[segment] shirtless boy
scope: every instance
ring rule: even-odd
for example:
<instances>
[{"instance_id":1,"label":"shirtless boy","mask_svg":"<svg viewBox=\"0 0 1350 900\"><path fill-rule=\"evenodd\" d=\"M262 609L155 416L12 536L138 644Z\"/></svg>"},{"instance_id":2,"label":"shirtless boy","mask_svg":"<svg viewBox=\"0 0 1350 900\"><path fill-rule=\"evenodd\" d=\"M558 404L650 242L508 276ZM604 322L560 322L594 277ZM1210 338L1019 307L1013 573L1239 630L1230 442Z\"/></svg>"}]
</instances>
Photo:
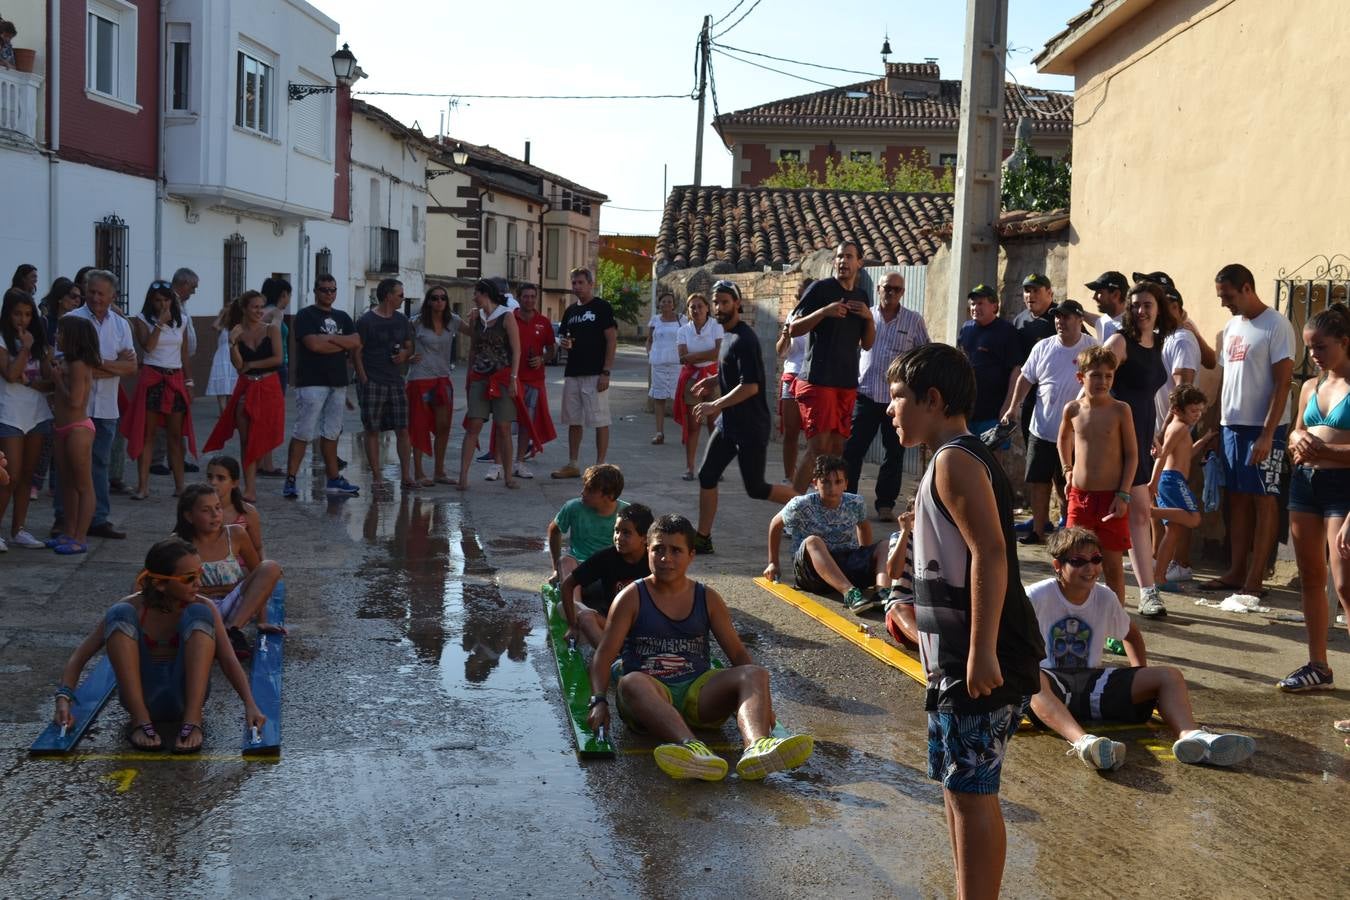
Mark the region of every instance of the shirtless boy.
<instances>
[{"instance_id":1,"label":"shirtless boy","mask_svg":"<svg viewBox=\"0 0 1350 900\"><path fill-rule=\"evenodd\" d=\"M1155 463L1149 492L1155 499L1152 517L1167 527L1155 555L1155 583L1169 590L1165 576L1182 535L1200 524L1202 518L1199 506L1188 484L1193 458L1211 439L1212 433L1206 432L1193 442L1190 432L1204 412L1208 400L1203 392L1191 383L1174 388L1170 395L1171 415Z\"/></svg>"},{"instance_id":2,"label":"shirtless boy","mask_svg":"<svg viewBox=\"0 0 1350 900\"><path fill-rule=\"evenodd\" d=\"M1113 352L1094 345L1079 355L1077 380L1084 386L1082 395L1065 406L1058 438L1058 448L1069 487L1067 525L1085 527L1097 535L1103 558L1102 569L1106 581L1124 607L1125 583L1122 556L1131 547L1128 520L1129 491L1137 465L1138 454L1130 406L1110 395L1117 361Z\"/></svg>"},{"instance_id":3,"label":"shirtless boy","mask_svg":"<svg viewBox=\"0 0 1350 900\"><path fill-rule=\"evenodd\" d=\"M768 671L755 664L737 634L724 601L715 590L686 577L694 556L695 527L681 515L663 515L653 524L647 535L648 560L653 574L626 587L616 599L591 664L590 728L597 730L610 724L608 686L615 681L618 710L628 727L665 741L653 751L656 764L672 778L720 781L728 771L727 762L694 736L692 728L716 729L734 715L746 746L735 769L741 779L759 780L772 772L803 765L813 752L811 735L772 736L774 721ZM711 668L710 632L730 661L731 668Z\"/></svg>"}]
</instances>

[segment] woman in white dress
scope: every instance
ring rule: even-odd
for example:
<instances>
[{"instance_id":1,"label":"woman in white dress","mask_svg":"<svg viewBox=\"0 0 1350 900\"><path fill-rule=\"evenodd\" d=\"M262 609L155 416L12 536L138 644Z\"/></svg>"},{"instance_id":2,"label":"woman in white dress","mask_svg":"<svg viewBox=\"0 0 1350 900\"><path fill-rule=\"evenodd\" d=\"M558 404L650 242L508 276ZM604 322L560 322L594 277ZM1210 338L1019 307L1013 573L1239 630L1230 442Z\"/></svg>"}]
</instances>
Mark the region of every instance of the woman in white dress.
<instances>
[{"instance_id":1,"label":"woman in white dress","mask_svg":"<svg viewBox=\"0 0 1350 900\"><path fill-rule=\"evenodd\" d=\"M652 317L648 324L649 331L647 347L651 372L649 395L653 401L656 428L656 432L650 442L654 444L664 444L664 426L667 401L674 399L680 371L679 345L679 333L686 321L676 313L676 301L673 293L665 292L658 298L658 314Z\"/></svg>"},{"instance_id":2,"label":"woman in white dress","mask_svg":"<svg viewBox=\"0 0 1350 900\"><path fill-rule=\"evenodd\" d=\"M228 337L229 327L227 323L231 302L226 302L217 316L211 327L218 332L218 346L213 359L206 395L217 397L219 411L223 411L227 398L233 394L237 374L230 357L230 349Z\"/></svg>"}]
</instances>

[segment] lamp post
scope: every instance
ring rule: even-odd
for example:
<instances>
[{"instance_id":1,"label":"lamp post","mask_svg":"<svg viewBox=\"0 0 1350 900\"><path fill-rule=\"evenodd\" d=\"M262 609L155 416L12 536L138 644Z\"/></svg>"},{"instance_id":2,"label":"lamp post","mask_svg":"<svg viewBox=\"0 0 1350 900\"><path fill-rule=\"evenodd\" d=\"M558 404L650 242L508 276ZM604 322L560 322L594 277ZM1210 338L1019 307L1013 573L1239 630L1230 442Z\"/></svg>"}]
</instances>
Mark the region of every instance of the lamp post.
<instances>
[{"instance_id":1,"label":"lamp post","mask_svg":"<svg viewBox=\"0 0 1350 900\"><path fill-rule=\"evenodd\" d=\"M451 153L451 158L455 166L462 167L468 163L469 155L461 143L456 143ZM438 177L448 174L450 174L455 170L449 169L440 169L436 170L428 169L425 174L426 180L433 180Z\"/></svg>"},{"instance_id":2,"label":"lamp post","mask_svg":"<svg viewBox=\"0 0 1350 900\"><path fill-rule=\"evenodd\" d=\"M357 66L357 58L350 50L348 44L344 43L341 49L335 52L331 57L335 78L339 85L349 86L362 76ZM299 100L314 94L329 93L336 91L335 85L288 82L288 101Z\"/></svg>"}]
</instances>

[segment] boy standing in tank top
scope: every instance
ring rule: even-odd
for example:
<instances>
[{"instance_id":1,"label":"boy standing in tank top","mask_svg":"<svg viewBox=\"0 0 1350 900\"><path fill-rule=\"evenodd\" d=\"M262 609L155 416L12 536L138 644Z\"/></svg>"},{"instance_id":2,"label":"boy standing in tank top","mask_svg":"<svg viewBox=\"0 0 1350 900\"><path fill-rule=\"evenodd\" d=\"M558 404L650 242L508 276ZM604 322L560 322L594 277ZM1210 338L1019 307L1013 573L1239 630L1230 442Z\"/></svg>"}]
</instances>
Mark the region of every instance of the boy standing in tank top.
<instances>
[{"instance_id":1,"label":"boy standing in tank top","mask_svg":"<svg viewBox=\"0 0 1350 900\"><path fill-rule=\"evenodd\" d=\"M929 777L942 782L959 897L992 899L999 894L1006 851L1006 836L998 796L1003 759L1026 702L1040 689L1038 665L1045 651L1032 608L1022 588L1013 538L1011 487L999 463L966 424L977 393L973 370L960 350L945 344L929 344L897 358L887 372L892 400L888 410L904 447L925 444L935 452L916 494L913 543L915 607L921 657L927 673Z\"/></svg>"},{"instance_id":2,"label":"boy standing in tank top","mask_svg":"<svg viewBox=\"0 0 1350 900\"><path fill-rule=\"evenodd\" d=\"M735 716L746 746L735 770L741 779L758 780L773 772L803 765L814 750L811 735L773 736L774 722L768 672L754 663L735 630L720 594L685 575L694 557L695 526L685 517L672 514L659 517L646 536L651 575L629 585L616 597L591 664L590 727L595 730L610 727L608 688L613 679L619 713L629 728L665 741L653 751L658 766L673 778L718 781L727 775L728 763L695 736L691 728L720 729L727 718ZM710 632L731 663L730 669L712 669L710 656Z\"/></svg>"}]
</instances>

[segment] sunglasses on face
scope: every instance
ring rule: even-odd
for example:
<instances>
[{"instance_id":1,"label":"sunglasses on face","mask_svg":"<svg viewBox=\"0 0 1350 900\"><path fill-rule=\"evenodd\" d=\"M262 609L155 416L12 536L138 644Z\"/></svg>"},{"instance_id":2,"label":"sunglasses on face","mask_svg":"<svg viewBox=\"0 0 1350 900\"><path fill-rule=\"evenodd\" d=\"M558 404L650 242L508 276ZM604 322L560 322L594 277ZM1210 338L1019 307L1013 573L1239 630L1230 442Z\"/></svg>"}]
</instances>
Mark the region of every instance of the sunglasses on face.
<instances>
[{"instance_id":1,"label":"sunglasses on face","mask_svg":"<svg viewBox=\"0 0 1350 900\"><path fill-rule=\"evenodd\" d=\"M888 295L898 293L903 293L904 289L902 286L885 286L883 289L883 293Z\"/></svg>"},{"instance_id":2,"label":"sunglasses on face","mask_svg":"<svg viewBox=\"0 0 1350 900\"><path fill-rule=\"evenodd\" d=\"M1102 564L1104 558L1101 554L1097 554L1091 557L1075 556L1062 560L1063 563L1072 567L1081 567L1089 565L1098 566Z\"/></svg>"},{"instance_id":3,"label":"sunglasses on face","mask_svg":"<svg viewBox=\"0 0 1350 900\"><path fill-rule=\"evenodd\" d=\"M448 302L448 296L442 295L432 295L428 297L428 301L439 302Z\"/></svg>"},{"instance_id":4,"label":"sunglasses on face","mask_svg":"<svg viewBox=\"0 0 1350 900\"><path fill-rule=\"evenodd\" d=\"M194 571L178 575L161 575L155 574L152 577L168 581L172 581L189 586L200 584L201 576L201 570L194 570Z\"/></svg>"},{"instance_id":5,"label":"sunglasses on face","mask_svg":"<svg viewBox=\"0 0 1350 900\"><path fill-rule=\"evenodd\" d=\"M171 285L168 281L158 280L151 283L150 289L158 291L163 290L167 291L171 289Z\"/></svg>"},{"instance_id":6,"label":"sunglasses on face","mask_svg":"<svg viewBox=\"0 0 1350 900\"><path fill-rule=\"evenodd\" d=\"M336 286L324 287L320 287L316 286L314 290L317 293L321 293L325 294L330 293L336 293Z\"/></svg>"}]
</instances>

